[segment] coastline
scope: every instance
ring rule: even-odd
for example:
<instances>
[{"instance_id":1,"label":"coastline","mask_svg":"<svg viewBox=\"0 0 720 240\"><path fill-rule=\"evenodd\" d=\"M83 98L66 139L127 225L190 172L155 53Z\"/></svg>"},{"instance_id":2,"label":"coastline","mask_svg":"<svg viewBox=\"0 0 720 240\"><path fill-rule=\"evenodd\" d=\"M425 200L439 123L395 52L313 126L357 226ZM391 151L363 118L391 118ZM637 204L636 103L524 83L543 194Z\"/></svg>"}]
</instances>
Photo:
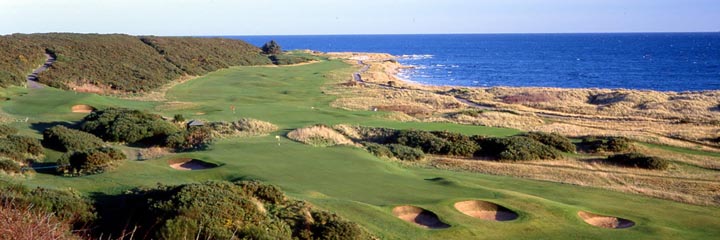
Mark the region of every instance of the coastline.
<instances>
[{"instance_id":1,"label":"coastline","mask_svg":"<svg viewBox=\"0 0 720 240\"><path fill-rule=\"evenodd\" d=\"M682 91L684 92L627 89L531 87L472 87L447 85L439 86L416 82L397 76L401 69L410 67L397 62L397 57L387 53L331 52L324 55L341 60L360 68L367 64L367 71L360 73L363 85L369 97L355 96L362 104L354 104L345 97L340 98L336 107L358 110L367 110L368 105L387 111L394 112L392 118L409 121L447 121L468 124L515 128L527 131L539 131L554 132L573 137L594 136L622 136L637 140L658 144L694 148L720 153L720 90ZM470 113L468 117L461 112L474 110L479 113ZM403 94L393 93L398 89ZM428 108L426 113L421 108Z\"/></svg>"}]
</instances>

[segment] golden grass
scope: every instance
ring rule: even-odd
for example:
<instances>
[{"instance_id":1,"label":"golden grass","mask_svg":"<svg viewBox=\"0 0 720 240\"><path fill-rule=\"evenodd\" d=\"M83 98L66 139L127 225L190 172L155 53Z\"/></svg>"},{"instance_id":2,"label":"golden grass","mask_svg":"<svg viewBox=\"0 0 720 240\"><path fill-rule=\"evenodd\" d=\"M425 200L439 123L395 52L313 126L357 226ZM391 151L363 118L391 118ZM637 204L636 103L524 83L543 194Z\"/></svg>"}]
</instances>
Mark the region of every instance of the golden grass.
<instances>
[{"instance_id":1,"label":"golden grass","mask_svg":"<svg viewBox=\"0 0 720 240\"><path fill-rule=\"evenodd\" d=\"M59 221L53 214L37 211L31 207L14 205L9 201L5 200L0 203L0 239L28 240L47 239L80 239L71 234L70 224Z\"/></svg>"},{"instance_id":2,"label":"golden grass","mask_svg":"<svg viewBox=\"0 0 720 240\"><path fill-rule=\"evenodd\" d=\"M287 137L293 140L307 144L315 146L321 146L350 145L354 145L354 142L344 135L329 127L322 125L316 125L307 127L295 129L287 134Z\"/></svg>"},{"instance_id":3,"label":"golden grass","mask_svg":"<svg viewBox=\"0 0 720 240\"><path fill-rule=\"evenodd\" d=\"M277 131L278 127L272 123L250 118L243 118L232 122L212 122L207 125L211 128L212 136L215 138L240 137L261 136Z\"/></svg>"}]
</instances>

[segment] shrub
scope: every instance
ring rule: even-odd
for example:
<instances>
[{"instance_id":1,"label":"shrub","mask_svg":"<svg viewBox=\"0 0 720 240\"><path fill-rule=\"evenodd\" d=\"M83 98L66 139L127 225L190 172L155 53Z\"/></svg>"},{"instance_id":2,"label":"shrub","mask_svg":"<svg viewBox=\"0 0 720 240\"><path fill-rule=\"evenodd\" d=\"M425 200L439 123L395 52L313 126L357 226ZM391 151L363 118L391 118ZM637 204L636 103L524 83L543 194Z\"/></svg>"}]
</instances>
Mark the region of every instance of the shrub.
<instances>
[{"instance_id":1,"label":"shrub","mask_svg":"<svg viewBox=\"0 0 720 240\"><path fill-rule=\"evenodd\" d=\"M269 54L274 55L283 53L282 52L282 50L279 44L273 40L271 40L263 45L261 49L264 54Z\"/></svg>"},{"instance_id":2,"label":"shrub","mask_svg":"<svg viewBox=\"0 0 720 240\"><path fill-rule=\"evenodd\" d=\"M0 155L14 160L23 163L29 158L35 158L41 156L43 153L43 148L39 141L31 137L11 135L4 138L0 138Z\"/></svg>"},{"instance_id":3,"label":"shrub","mask_svg":"<svg viewBox=\"0 0 720 240\"><path fill-rule=\"evenodd\" d=\"M15 205L19 207L31 206L36 211L48 214L53 213L60 221L72 224L77 229L85 226L89 223L96 219L92 203L87 199L82 197L79 193L68 190L60 190L37 188L30 189L21 184L12 183L0 180L0 202L12 200Z\"/></svg>"},{"instance_id":4,"label":"shrub","mask_svg":"<svg viewBox=\"0 0 720 240\"><path fill-rule=\"evenodd\" d=\"M19 206L11 201L6 200L0 202L0 226L2 226L2 239L76 239L72 236L70 224L61 221L51 213L36 210L31 206Z\"/></svg>"},{"instance_id":5,"label":"shrub","mask_svg":"<svg viewBox=\"0 0 720 240\"><path fill-rule=\"evenodd\" d=\"M9 159L0 159L0 171L4 171L6 173L19 173L22 171L21 167L16 161Z\"/></svg>"},{"instance_id":6,"label":"shrub","mask_svg":"<svg viewBox=\"0 0 720 240\"><path fill-rule=\"evenodd\" d=\"M604 138L588 137L584 137L580 144L586 151L591 152L631 152L634 148L631 140L627 138L623 137L610 137Z\"/></svg>"},{"instance_id":7,"label":"shrub","mask_svg":"<svg viewBox=\"0 0 720 240\"><path fill-rule=\"evenodd\" d=\"M103 147L102 148L88 149L80 151L70 152L63 154L57 162L59 173L64 175L71 176L85 175L101 173L107 170L116 164L118 161L126 159L125 154L115 148Z\"/></svg>"},{"instance_id":8,"label":"shrub","mask_svg":"<svg viewBox=\"0 0 720 240\"><path fill-rule=\"evenodd\" d=\"M426 131L414 130L403 130L399 132L396 143L414 148L420 148L423 152L433 154L447 154L449 142L443 139L438 137L431 133Z\"/></svg>"},{"instance_id":9,"label":"shrub","mask_svg":"<svg viewBox=\"0 0 720 240\"><path fill-rule=\"evenodd\" d=\"M136 235L146 236L159 239L183 239L190 236L202 239L367 239L367 234L358 225L341 219L335 215L316 210L304 202L288 199L278 188L257 182L223 182L198 183L175 186L160 186L150 189L138 189L130 191L124 197L130 211L117 212L121 216L115 216L109 220L119 223L143 226Z\"/></svg>"},{"instance_id":10,"label":"shrub","mask_svg":"<svg viewBox=\"0 0 720 240\"><path fill-rule=\"evenodd\" d=\"M480 150L480 146L468 136L460 133L453 133L446 131L437 131L432 133L438 137L448 141L448 143L445 148L442 152L448 155L457 156L461 156L470 157L474 155L474 153Z\"/></svg>"},{"instance_id":11,"label":"shrub","mask_svg":"<svg viewBox=\"0 0 720 240\"><path fill-rule=\"evenodd\" d=\"M393 156L400 160L407 161L415 161L420 160L424 158L424 154L422 150L415 148L399 144L392 144L388 145L388 147L393 154Z\"/></svg>"},{"instance_id":12,"label":"shrub","mask_svg":"<svg viewBox=\"0 0 720 240\"><path fill-rule=\"evenodd\" d=\"M633 167L656 170L664 170L669 168L670 162L665 159L656 157L648 156L638 153L627 153L625 154L618 154L608 157L608 162L618 165L622 166Z\"/></svg>"},{"instance_id":13,"label":"shrub","mask_svg":"<svg viewBox=\"0 0 720 240\"><path fill-rule=\"evenodd\" d=\"M43 139L42 143L46 146L61 151L78 151L101 147L105 145L101 139L89 133L73 129L70 129L64 126L59 125L46 129L43 133Z\"/></svg>"},{"instance_id":14,"label":"shrub","mask_svg":"<svg viewBox=\"0 0 720 240\"><path fill-rule=\"evenodd\" d=\"M562 158L562 154L556 149L529 138L520 136L511 136L513 137L501 138L478 139L482 149L479 153L479 155L491 156L501 160L515 161L549 159L557 159Z\"/></svg>"},{"instance_id":15,"label":"shrub","mask_svg":"<svg viewBox=\"0 0 720 240\"><path fill-rule=\"evenodd\" d=\"M561 151L571 153L576 151L576 147L568 138L555 133L531 132L521 135L533 139L540 142L544 144L555 148Z\"/></svg>"},{"instance_id":16,"label":"shrub","mask_svg":"<svg viewBox=\"0 0 720 240\"><path fill-rule=\"evenodd\" d=\"M16 128L6 125L0 125L0 137L8 136L9 135L13 135L18 133L18 131Z\"/></svg>"},{"instance_id":17,"label":"shrub","mask_svg":"<svg viewBox=\"0 0 720 240\"><path fill-rule=\"evenodd\" d=\"M96 111L85 117L81 125L81 130L91 133L107 141L133 143L142 143L152 145L162 145L167 137L172 134L181 130L175 125L162 119L160 115L146 113L141 111L121 108L108 108L108 109Z\"/></svg>"},{"instance_id":18,"label":"shrub","mask_svg":"<svg viewBox=\"0 0 720 240\"><path fill-rule=\"evenodd\" d=\"M202 150L207 149L213 140L210 128L206 127L192 127L185 131L175 133L168 136L165 141L164 145L168 147L174 148L177 150L185 151L194 150Z\"/></svg>"},{"instance_id":19,"label":"shrub","mask_svg":"<svg viewBox=\"0 0 720 240\"><path fill-rule=\"evenodd\" d=\"M365 142L364 144L367 151L379 157L386 157L390 158L394 156L393 152L387 146L375 143L369 142Z\"/></svg>"}]
</instances>

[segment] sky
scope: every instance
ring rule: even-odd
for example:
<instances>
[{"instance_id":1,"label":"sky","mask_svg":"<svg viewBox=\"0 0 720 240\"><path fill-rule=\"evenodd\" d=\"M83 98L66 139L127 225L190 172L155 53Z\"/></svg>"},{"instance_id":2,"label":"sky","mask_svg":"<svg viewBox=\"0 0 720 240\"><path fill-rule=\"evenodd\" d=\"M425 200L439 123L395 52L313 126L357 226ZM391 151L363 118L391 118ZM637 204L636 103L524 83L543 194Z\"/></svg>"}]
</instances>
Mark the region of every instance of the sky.
<instances>
[{"instance_id":1,"label":"sky","mask_svg":"<svg viewBox=\"0 0 720 240\"><path fill-rule=\"evenodd\" d=\"M121 33L136 35L183 36L216 35L305 35L328 34L426 34L449 33L574 33L599 32L720 32L720 0L173 0L5 0L0 0L0 34L48 32Z\"/></svg>"}]
</instances>

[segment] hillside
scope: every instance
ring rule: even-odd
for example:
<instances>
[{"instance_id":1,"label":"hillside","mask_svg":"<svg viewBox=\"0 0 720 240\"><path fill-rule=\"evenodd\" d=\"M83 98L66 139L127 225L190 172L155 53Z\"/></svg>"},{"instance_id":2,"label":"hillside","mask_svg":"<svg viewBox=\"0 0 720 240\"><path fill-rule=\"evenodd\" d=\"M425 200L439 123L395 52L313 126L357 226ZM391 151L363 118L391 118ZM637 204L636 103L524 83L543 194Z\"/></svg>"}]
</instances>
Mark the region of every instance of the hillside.
<instances>
[{"instance_id":1,"label":"hillside","mask_svg":"<svg viewBox=\"0 0 720 240\"><path fill-rule=\"evenodd\" d=\"M57 58L51 69L40 74L37 80L52 87L82 91L105 93L113 91L138 93L154 89L183 75L198 75L235 65L257 65L272 64L268 57L261 55L258 48L239 40L204 38L154 37L140 37L118 34L88 34L51 33L47 34L14 34L0 37L0 86L19 85L24 84L26 75L45 61L45 53L54 54Z\"/></svg>"}]
</instances>

